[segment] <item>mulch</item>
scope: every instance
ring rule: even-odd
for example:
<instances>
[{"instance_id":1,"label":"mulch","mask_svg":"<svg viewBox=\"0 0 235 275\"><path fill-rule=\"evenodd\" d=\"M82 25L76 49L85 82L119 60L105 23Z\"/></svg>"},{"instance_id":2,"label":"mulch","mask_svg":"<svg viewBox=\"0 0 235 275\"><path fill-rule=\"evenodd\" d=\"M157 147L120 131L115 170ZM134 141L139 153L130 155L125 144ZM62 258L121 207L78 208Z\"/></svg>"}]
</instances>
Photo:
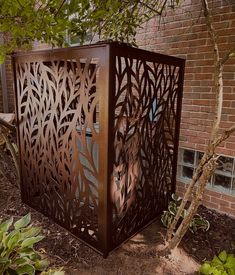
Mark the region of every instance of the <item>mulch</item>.
<instances>
[{"instance_id":1,"label":"mulch","mask_svg":"<svg viewBox=\"0 0 235 275\"><path fill-rule=\"evenodd\" d=\"M184 249L189 254L199 262L212 259L214 255L224 250L231 253L235 253L235 220L224 214L221 214L213 210L211 210L203 206L200 206L198 213L203 217L207 219L210 223L210 229L206 232L198 231L195 235L188 231L184 238L181 245Z\"/></svg>"},{"instance_id":2,"label":"mulch","mask_svg":"<svg viewBox=\"0 0 235 275\"><path fill-rule=\"evenodd\" d=\"M143 236L150 236L151 242L147 242L140 244L143 246L149 245L148 250L140 250L138 245L135 250L125 249L125 246L120 248L118 252L112 252L108 258L104 259L98 254L72 236L65 230L54 223L46 217L36 211L21 203L20 195L20 191L13 183L17 181L12 163L3 163L0 156L0 164L5 170L8 177L10 174L10 182L7 177L0 176L0 219L5 219L11 216L17 219L31 211L32 217L32 221L35 226L42 226L45 239L37 245L37 249L46 254L49 258L52 266L63 266L71 272L67 274L94 274L91 272L85 272L95 268L101 272L96 274L155 274L147 271L150 267L146 265L146 272L141 273L137 270L138 262L145 259L148 260L156 256L156 250L150 243L159 243L163 242L161 236L165 234L165 228L161 225L160 218L150 228L143 231ZM235 253L235 220L225 215L220 214L214 211L201 206L198 213L210 222L210 228L207 232L199 231L195 234L188 232L182 241L180 246L192 257L199 263L203 261L212 259L214 255L223 250L231 253ZM125 261L127 256L137 260L136 266L132 266L127 273L118 272ZM79 266L79 273L70 270L77 270ZM169 273L165 272L165 274L176 274L174 273ZM117 270L117 272L112 271Z\"/></svg>"}]
</instances>

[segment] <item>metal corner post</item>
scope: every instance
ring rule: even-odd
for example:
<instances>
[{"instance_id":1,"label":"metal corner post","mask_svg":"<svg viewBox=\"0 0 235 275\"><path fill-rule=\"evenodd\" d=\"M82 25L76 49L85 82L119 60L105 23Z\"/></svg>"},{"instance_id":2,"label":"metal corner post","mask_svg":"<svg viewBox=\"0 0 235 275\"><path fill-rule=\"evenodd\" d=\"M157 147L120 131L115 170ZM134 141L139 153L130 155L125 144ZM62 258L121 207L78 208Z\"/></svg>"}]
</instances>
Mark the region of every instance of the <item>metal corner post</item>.
<instances>
[{"instance_id":1,"label":"metal corner post","mask_svg":"<svg viewBox=\"0 0 235 275\"><path fill-rule=\"evenodd\" d=\"M108 255L110 250L110 213L111 209L110 202L110 171L111 167L110 162L110 137L112 132L110 114L111 110L110 101L112 97L110 90L111 81L110 80L112 77L110 55L110 44L107 44L104 48L103 64L102 65L103 70L101 73L102 77L103 85L101 85L102 89L100 92L100 117L101 131L101 135L104 139L99 143L101 144L100 153L100 161L103 171L103 182L101 178L99 186L100 186L99 191L100 196L99 203L99 212L98 214L99 226L100 246L102 250L103 256L105 259Z\"/></svg>"},{"instance_id":2,"label":"metal corner post","mask_svg":"<svg viewBox=\"0 0 235 275\"><path fill-rule=\"evenodd\" d=\"M107 202L108 209L106 210L108 211L107 216L108 220L107 221L107 237L108 251L111 251L113 249L112 240L112 226L113 222L112 213L112 209L113 207L111 199L111 182L113 169L115 152L114 151L114 131L115 109L115 69L116 59L114 47L116 46L114 44L110 44L108 45L109 51L108 50L109 56L109 95L108 100L109 110L108 133L108 184L107 189L108 193Z\"/></svg>"},{"instance_id":3,"label":"metal corner post","mask_svg":"<svg viewBox=\"0 0 235 275\"><path fill-rule=\"evenodd\" d=\"M179 95L177 101L176 117L177 117L175 128L175 135L174 154L174 158L173 163L174 163L172 175L173 189L173 193L177 192L176 191L176 187L177 171L178 154L179 140L180 130L181 118L182 104L183 94L184 76L185 64L185 60L180 61L182 62L181 66L179 68L179 84L178 93Z\"/></svg>"}]
</instances>

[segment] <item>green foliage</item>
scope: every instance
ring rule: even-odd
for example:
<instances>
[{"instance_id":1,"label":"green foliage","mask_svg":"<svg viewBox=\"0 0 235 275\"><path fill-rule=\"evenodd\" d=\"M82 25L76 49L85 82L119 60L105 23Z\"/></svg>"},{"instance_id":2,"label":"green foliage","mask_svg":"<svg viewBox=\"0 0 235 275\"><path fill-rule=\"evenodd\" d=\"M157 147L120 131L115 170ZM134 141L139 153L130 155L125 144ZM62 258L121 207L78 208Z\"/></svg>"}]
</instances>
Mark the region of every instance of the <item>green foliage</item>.
<instances>
[{"instance_id":1,"label":"green foliage","mask_svg":"<svg viewBox=\"0 0 235 275\"><path fill-rule=\"evenodd\" d=\"M48 266L48 261L42 258L40 254L33 249L34 244L42 240L44 237L40 235L41 229L40 227L33 227L30 225L31 217L30 213L14 223L13 218L8 219L0 224L0 274L7 275L15 274L18 275L24 274L33 275L37 271L44 271ZM44 273L46 275L61 275L64 273L53 273L49 271ZM62 270L57 272L63 272Z\"/></svg>"},{"instance_id":2,"label":"green foliage","mask_svg":"<svg viewBox=\"0 0 235 275\"><path fill-rule=\"evenodd\" d=\"M161 217L161 220L164 226L168 228L172 223L177 212L180 204L182 200L183 199L179 197L174 194L172 194L172 202L171 200L168 206L168 210L167 211L163 211L163 213ZM209 230L210 225L209 221L205 219L201 216L198 214L196 214L192 220L190 224L189 230L193 233L195 233L200 229L205 231ZM181 215L181 219L184 219L187 214L187 211L188 210L184 209Z\"/></svg>"},{"instance_id":3,"label":"green foliage","mask_svg":"<svg viewBox=\"0 0 235 275\"><path fill-rule=\"evenodd\" d=\"M229 254L225 251L222 251L218 256L214 256L213 260L211 262L205 261L207 262L203 263L199 270L200 273L203 274L222 275L235 275L235 258L233 254Z\"/></svg>"},{"instance_id":4,"label":"green foliage","mask_svg":"<svg viewBox=\"0 0 235 275\"><path fill-rule=\"evenodd\" d=\"M68 1L62 0L12 0L10 1L0 1L0 29L5 37L5 43L0 46L0 64L4 61L5 55L20 48L30 49L31 42L36 40L58 46L65 45L66 30L72 36L76 35L82 43L88 33L97 34L101 40L109 39L134 43L134 37L136 33L136 29L144 22L156 15L161 15L168 8L173 8L179 4L179 0L156 0L126 0L122 1L118 0L72 0Z\"/></svg>"}]
</instances>

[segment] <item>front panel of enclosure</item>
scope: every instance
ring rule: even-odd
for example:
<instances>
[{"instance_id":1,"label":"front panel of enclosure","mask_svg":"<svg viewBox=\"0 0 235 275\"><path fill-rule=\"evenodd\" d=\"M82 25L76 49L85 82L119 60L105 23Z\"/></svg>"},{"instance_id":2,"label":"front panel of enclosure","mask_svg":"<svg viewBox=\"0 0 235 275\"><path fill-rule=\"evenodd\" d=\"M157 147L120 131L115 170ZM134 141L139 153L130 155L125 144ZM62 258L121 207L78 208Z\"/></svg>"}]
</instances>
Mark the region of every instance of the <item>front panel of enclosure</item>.
<instances>
[{"instance_id":1,"label":"front panel of enclosure","mask_svg":"<svg viewBox=\"0 0 235 275\"><path fill-rule=\"evenodd\" d=\"M106 173L107 155L106 132L107 108L104 100L108 92L107 54L106 45L88 48L84 47L31 53L27 55L19 55L14 57L17 114L19 123L18 132L20 151L21 175L21 186L23 202L50 217L59 224L70 231L75 235L98 250L103 251L103 238L102 233L104 225L102 208L105 203Z\"/></svg>"},{"instance_id":2,"label":"front panel of enclosure","mask_svg":"<svg viewBox=\"0 0 235 275\"><path fill-rule=\"evenodd\" d=\"M111 142L113 150L110 156L112 160L111 175L111 184L110 188L112 209L110 216L112 220L112 242L112 249L118 245L153 220L167 206L170 196L175 190L177 158L177 151L178 145L183 82L184 60L172 57L166 56L124 46L113 46L111 53L116 58L113 62L114 66L113 88L115 92L111 104L114 111L113 118L113 125L114 129Z\"/></svg>"}]
</instances>

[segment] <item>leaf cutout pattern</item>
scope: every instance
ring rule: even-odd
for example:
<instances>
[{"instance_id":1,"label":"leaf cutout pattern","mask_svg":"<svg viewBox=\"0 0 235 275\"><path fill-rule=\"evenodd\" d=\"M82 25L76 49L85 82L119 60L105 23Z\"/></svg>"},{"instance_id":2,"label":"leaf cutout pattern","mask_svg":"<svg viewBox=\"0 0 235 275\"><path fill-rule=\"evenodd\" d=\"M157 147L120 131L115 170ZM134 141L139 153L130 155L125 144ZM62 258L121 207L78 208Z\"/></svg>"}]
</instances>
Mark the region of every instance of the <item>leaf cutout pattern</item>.
<instances>
[{"instance_id":1,"label":"leaf cutout pattern","mask_svg":"<svg viewBox=\"0 0 235 275\"><path fill-rule=\"evenodd\" d=\"M78 237L105 255L154 219L167 205L175 187L177 158L184 61L148 52L117 43L108 44L42 52L43 54L28 56L21 55L15 59L16 93L22 181L21 186L23 202L50 217Z\"/></svg>"},{"instance_id":2,"label":"leaf cutout pattern","mask_svg":"<svg viewBox=\"0 0 235 275\"><path fill-rule=\"evenodd\" d=\"M115 110L114 133L114 150L115 154L111 184L112 216L112 244L116 246L121 243L142 227L152 220L167 205L170 195L174 190L175 183L173 179L176 167L176 162L177 138L175 130L176 126L179 127L179 117L178 99L181 93L179 83L180 66L148 61L148 57L144 58L132 58L116 54L115 88Z\"/></svg>"},{"instance_id":3,"label":"leaf cutout pattern","mask_svg":"<svg viewBox=\"0 0 235 275\"><path fill-rule=\"evenodd\" d=\"M98 241L98 188L99 166L99 121L96 113L99 108L99 101L96 84L99 73L99 60L92 58L73 59L49 61L21 62L16 63L16 72L19 126L22 174L22 193L23 201L50 217L79 237L96 246Z\"/></svg>"}]
</instances>

